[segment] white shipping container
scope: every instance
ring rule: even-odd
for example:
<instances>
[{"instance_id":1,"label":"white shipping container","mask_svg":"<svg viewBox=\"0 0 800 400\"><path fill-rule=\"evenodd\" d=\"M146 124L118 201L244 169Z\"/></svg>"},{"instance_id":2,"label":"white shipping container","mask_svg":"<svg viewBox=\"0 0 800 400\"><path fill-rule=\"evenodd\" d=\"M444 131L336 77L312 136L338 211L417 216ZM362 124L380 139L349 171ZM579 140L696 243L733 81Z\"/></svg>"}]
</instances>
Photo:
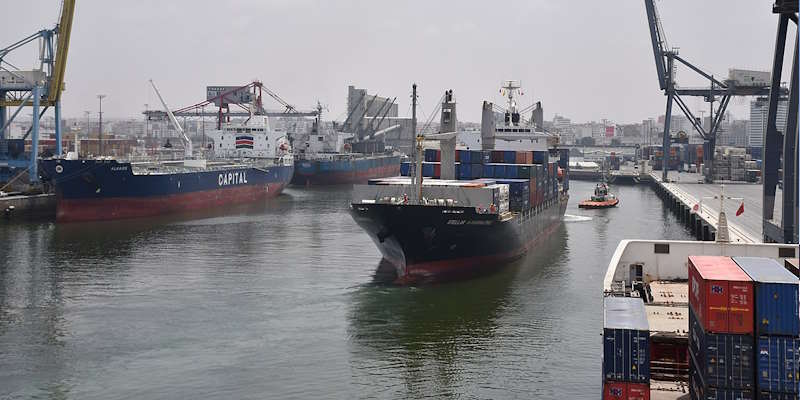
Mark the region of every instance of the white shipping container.
<instances>
[{"instance_id":1,"label":"white shipping container","mask_svg":"<svg viewBox=\"0 0 800 400\"><path fill-rule=\"evenodd\" d=\"M767 86L770 84L771 76L771 72L767 71L759 71L739 69L729 69L729 80L734 81L737 86Z\"/></svg>"}]
</instances>

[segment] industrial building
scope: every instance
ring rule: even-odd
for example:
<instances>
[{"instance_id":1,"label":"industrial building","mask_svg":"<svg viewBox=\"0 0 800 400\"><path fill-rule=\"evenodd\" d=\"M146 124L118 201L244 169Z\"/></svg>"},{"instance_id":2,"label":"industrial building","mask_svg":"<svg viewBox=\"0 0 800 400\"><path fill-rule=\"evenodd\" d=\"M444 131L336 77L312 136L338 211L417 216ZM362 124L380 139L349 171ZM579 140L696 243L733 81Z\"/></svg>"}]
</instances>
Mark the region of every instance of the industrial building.
<instances>
[{"instance_id":1,"label":"industrial building","mask_svg":"<svg viewBox=\"0 0 800 400\"><path fill-rule=\"evenodd\" d=\"M767 97L759 97L750 102L750 122L747 135L747 147L763 147L764 137L767 127L768 106L769 104ZM784 131L786 126L788 105L786 99L781 99L778 103L776 122L779 131Z\"/></svg>"}]
</instances>

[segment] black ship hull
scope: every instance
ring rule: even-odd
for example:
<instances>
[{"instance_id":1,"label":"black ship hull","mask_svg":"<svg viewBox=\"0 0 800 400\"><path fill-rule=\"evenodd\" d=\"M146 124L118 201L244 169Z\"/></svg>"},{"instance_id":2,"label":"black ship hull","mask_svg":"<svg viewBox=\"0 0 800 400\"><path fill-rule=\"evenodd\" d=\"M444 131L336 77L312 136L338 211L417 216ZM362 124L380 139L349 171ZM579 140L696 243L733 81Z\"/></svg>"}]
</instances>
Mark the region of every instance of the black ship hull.
<instances>
[{"instance_id":1,"label":"black ship hull","mask_svg":"<svg viewBox=\"0 0 800 400\"><path fill-rule=\"evenodd\" d=\"M495 214L482 214L470 207L448 207L413 205L371 204L353 204L351 210L354 220L366 231L386 260L395 266L399 283L448 280L500 268L530 250L560 224L567 206L568 194L527 212L510 214L503 218Z\"/></svg>"}]
</instances>

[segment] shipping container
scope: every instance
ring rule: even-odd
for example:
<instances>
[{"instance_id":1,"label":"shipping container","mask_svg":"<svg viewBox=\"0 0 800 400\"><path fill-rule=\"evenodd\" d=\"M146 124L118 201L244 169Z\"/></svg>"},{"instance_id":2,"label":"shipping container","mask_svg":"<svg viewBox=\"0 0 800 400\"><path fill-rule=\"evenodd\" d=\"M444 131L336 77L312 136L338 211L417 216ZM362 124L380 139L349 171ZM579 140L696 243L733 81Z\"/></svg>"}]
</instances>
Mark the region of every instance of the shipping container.
<instances>
[{"instance_id":1,"label":"shipping container","mask_svg":"<svg viewBox=\"0 0 800 400\"><path fill-rule=\"evenodd\" d=\"M689 353L695 364L699 369L705 383L709 386L720 388L741 389L755 389L754 375L756 368L756 363L754 351L754 339L751 335L730 334L722 333L718 334L704 332L694 313L690 308L689 313Z\"/></svg>"},{"instance_id":2,"label":"shipping container","mask_svg":"<svg viewBox=\"0 0 800 400\"><path fill-rule=\"evenodd\" d=\"M486 164L494 162L492 158L492 151L486 150L482 150L481 153L482 164Z\"/></svg>"},{"instance_id":3,"label":"shipping container","mask_svg":"<svg viewBox=\"0 0 800 400\"><path fill-rule=\"evenodd\" d=\"M536 164L547 164L549 161L549 152L545 151L534 151L533 154L533 163Z\"/></svg>"},{"instance_id":4,"label":"shipping container","mask_svg":"<svg viewBox=\"0 0 800 400\"><path fill-rule=\"evenodd\" d=\"M688 260L689 268L689 302L704 330L711 333L753 334L753 284L750 278L730 257L712 256L690 256Z\"/></svg>"},{"instance_id":5,"label":"shipping container","mask_svg":"<svg viewBox=\"0 0 800 400\"><path fill-rule=\"evenodd\" d=\"M506 165L504 164L493 164L494 172L494 177L497 178L506 178Z\"/></svg>"},{"instance_id":6,"label":"shipping container","mask_svg":"<svg viewBox=\"0 0 800 400\"><path fill-rule=\"evenodd\" d=\"M457 179L462 180L468 180L472 179L471 176L472 171L471 164L465 163L461 162L463 163L459 163L457 170Z\"/></svg>"},{"instance_id":7,"label":"shipping container","mask_svg":"<svg viewBox=\"0 0 800 400\"><path fill-rule=\"evenodd\" d=\"M649 328L644 303L640 298L611 297L604 297L603 365L604 379L609 380L643 383L648 383L650 378L650 369Z\"/></svg>"},{"instance_id":8,"label":"shipping container","mask_svg":"<svg viewBox=\"0 0 800 400\"><path fill-rule=\"evenodd\" d=\"M482 178L483 176L483 165L481 164L477 164L473 163L472 165L471 163L471 178L474 179Z\"/></svg>"},{"instance_id":9,"label":"shipping container","mask_svg":"<svg viewBox=\"0 0 800 400\"><path fill-rule=\"evenodd\" d=\"M649 384L645 383L635 383L612 381L605 381L603 387L603 400L650 400L650 391Z\"/></svg>"},{"instance_id":10,"label":"shipping container","mask_svg":"<svg viewBox=\"0 0 800 400\"><path fill-rule=\"evenodd\" d=\"M401 175L404 176L409 176L410 172L411 163L409 162L402 162L401 165Z\"/></svg>"},{"instance_id":11,"label":"shipping container","mask_svg":"<svg viewBox=\"0 0 800 400\"><path fill-rule=\"evenodd\" d=\"M510 150L505 150L507 151L503 151L503 157L502 162L505 163L510 164L514 164L516 161L516 151Z\"/></svg>"},{"instance_id":12,"label":"shipping container","mask_svg":"<svg viewBox=\"0 0 800 400\"><path fill-rule=\"evenodd\" d=\"M775 336L762 336L758 338L756 357L757 372L756 377L756 383L759 391L791 393L797 394L800 381L798 366L800 362L800 338L774 335Z\"/></svg>"},{"instance_id":13,"label":"shipping container","mask_svg":"<svg viewBox=\"0 0 800 400\"><path fill-rule=\"evenodd\" d=\"M484 164L483 167L483 177L486 178L496 178L495 173L495 166L492 164Z\"/></svg>"},{"instance_id":14,"label":"shipping container","mask_svg":"<svg viewBox=\"0 0 800 400\"><path fill-rule=\"evenodd\" d=\"M776 261L768 258L748 257L734 257L733 259L754 282L755 302L755 331L757 335L783 335L796 336L800 335L800 319L798 315L798 279Z\"/></svg>"},{"instance_id":15,"label":"shipping container","mask_svg":"<svg viewBox=\"0 0 800 400\"><path fill-rule=\"evenodd\" d=\"M798 400L798 396L795 394L784 393L770 392L758 392L758 400Z\"/></svg>"},{"instance_id":16,"label":"shipping container","mask_svg":"<svg viewBox=\"0 0 800 400\"><path fill-rule=\"evenodd\" d=\"M422 165L422 171L423 177L434 177L434 164L436 163L428 162L423 162Z\"/></svg>"},{"instance_id":17,"label":"shipping container","mask_svg":"<svg viewBox=\"0 0 800 400\"><path fill-rule=\"evenodd\" d=\"M701 373L694 360L691 360L689 371L689 389L690 399L707 400L755 400L753 389L741 389L719 388L713 387L709 385L704 381Z\"/></svg>"}]
</instances>

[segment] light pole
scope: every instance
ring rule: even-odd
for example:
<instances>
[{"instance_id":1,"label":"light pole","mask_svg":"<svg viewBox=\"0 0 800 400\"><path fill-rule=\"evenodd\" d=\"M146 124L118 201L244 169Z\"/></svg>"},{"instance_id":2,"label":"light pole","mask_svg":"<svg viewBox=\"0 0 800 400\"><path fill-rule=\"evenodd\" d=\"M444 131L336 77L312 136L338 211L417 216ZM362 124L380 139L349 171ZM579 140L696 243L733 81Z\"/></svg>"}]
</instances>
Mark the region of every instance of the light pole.
<instances>
[{"instance_id":1,"label":"light pole","mask_svg":"<svg viewBox=\"0 0 800 400\"><path fill-rule=\"evenodd\" d=\"M98 135L99 155L102 156L103 154L102 131L102 99L106 97L106 95L102 94L98 94L97 97L99 100L99 130Z\"/></svg>"}]
</instances>

